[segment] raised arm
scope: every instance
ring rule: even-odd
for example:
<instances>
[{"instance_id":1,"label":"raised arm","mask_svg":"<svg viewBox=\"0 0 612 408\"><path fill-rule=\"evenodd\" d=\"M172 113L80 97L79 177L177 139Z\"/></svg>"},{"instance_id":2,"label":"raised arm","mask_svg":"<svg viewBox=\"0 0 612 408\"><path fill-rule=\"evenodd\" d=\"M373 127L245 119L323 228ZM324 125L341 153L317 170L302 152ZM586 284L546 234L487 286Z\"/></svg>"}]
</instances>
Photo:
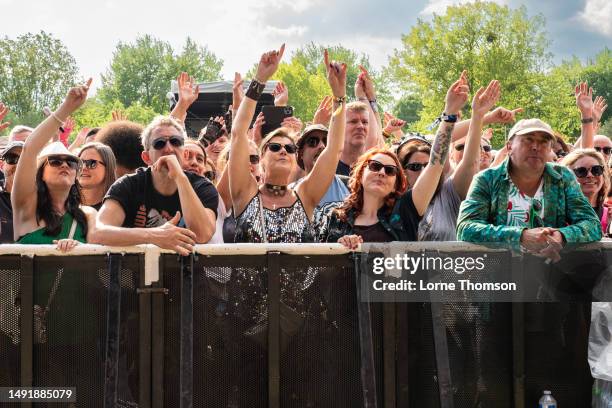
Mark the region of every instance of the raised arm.
<instances>
[{"instance_id":1,"label":"raised arm","mask_svg":"<svg viewBox=\"0 0 612 408\"><path fill-rule=\"evenodd\" d=\"M232 126L232 131L230 157L228 165L229 169L230 191L235 214L240 214L248 202L257 193L257 183L248 170L249 162L249 153L247 132L251 120L254 114L258 98L263 90L266 82L277 70L285 48L284 43L278 51L271 51L263 54L258 65L255 77L250 86L245 98L241 102Z\"/></svg>"},{"instance_id":2,"label":"raised arm","mask_svg":"<svg viewBox=\"0 0 612 408\"><path fill-rule=\"evenodd\" d=\"M423 215L435 192L446 162L448 158L448 153L454 122L442 121L438 129L431 151L429 164L422 173L413 187L412 194L414 205L418 212L419 216ZM448 115L457 115L468 99L469 88L467 84L467 72L463 71L460 78L456 82L452 84L447 93L444 112Z\"/></svg>"},{"instance_id":3,"label":"raised arm","mask_svg":"<svg viewBox=\"0 0 612 408\"><path fill-rule=\"evenodd\" d=\"M36 204L36 173L37 169L36 160L38 154L54 135L56 135L59 126L63 125L64 121L85 102L92 79L90 78L85 85L71 88L61 106L36 127L26 140L16 169L11 196L12 206L19 219L24 219L35 214Z\"/></svg>"},{"instance_id":4,"label":"raised arm","mask_svg":"<svg viewBox=\"0 0 612 408\"><path fill-rule=\"evenodd\" d=\"M581 115L581 148L594 148L593 107L593 89L588 87L587 82L583 82L576 85L575 90L576 103Z\"/></svg>"},{"instance_id":5,"label":"raised arm","mask_svg":"<svg viewBox=\"0 0 612 408\"><path fill-rule=\"evenodd\" d=\"M513 124L516 120L516 115L523 112L523 108L508 109L504 107L498 107L492 111L485 114L483 120L483 126L494 124ZM469 119L457 123L453 129L451 141L453 142L466 136L468 132L471 119Z\"/></svg>"},{"instance_id":6,"label":"raised arm","mask_svg":"<svg viewBox=\"0 0 612 408\"><path fill-rule=\"evenodd\" d=\"M480 146L484 115L492 108L499 98L500 94L500 82L495 80L490 82L486 89L481 87L474 96L472 103L472 117L470 123L467 140L465 145L463 158L452 176L453 184L456 191L462 199L465 199L468 190L474 176L479 170Z\"/></svg>"},{"instance_id":7,"label":"raised arm","mask_svg":"<svg viewBox=\"0 0 612 408\"><path fill-rule=\"evenodd\" d=\"M188 109L197 99L199 95L199 85L194 86L195 82L186 72L182 72L177 78L179 93L179 98L171 113L171 116L179 120L184 127Z\"/></svg>"},{"instance_id":8,"label":"raised arm","mask_svg":"<svg viewBox=\"0 0 612 408\"><path fill-rule=\"evenodd\" d=\"M328 134L326 147L321 153L312 170L298 186L297 191L311 219L313 211L330 186L333 179L344 142L346 115L345 105L346 87L346 63L330 62L327 50L325 50L324 56L328 82L332 90L333 98L333 111Z\"/></svg>"},{"instance_id":9,"label":"raised arm","mask_svg":"<svg viewBox=\"0 0 612 408\"><path fill-rule=\"evenodd\" d=\"M2 122L3 120L9 112L10 111L7 106L0 102L0 131L4 130L5 129L10 126L10 122Z\"/></svg>"},{"instance_id":10,"label":"raised arm","mask_svg":"<svg viewBox=\"0 0 612 408\"><path fill-rule=\"evenodd\" d=\"M607 108L606 99L601 96L597 96L595 99L593 109L593 124L594 134L597 134L601 124L600 121L603 114Z\"/></svg>"},{"instance_id":11,"label":"raised arm","mask_svg":"<svg viewBox=\"0 0 612 408\"><path fill-rule=\"evenodd\" d=\"M361 71L355 83L355 95L357 99L363 102L368 106L369 118L368 134L366 139L365 148L366 151L374 147L384 147L384 140L381 128L381 121L376 102L376 93L374 83L368 72L364 67L360 65L359 68Z\"/></svg>"}]
</instances>

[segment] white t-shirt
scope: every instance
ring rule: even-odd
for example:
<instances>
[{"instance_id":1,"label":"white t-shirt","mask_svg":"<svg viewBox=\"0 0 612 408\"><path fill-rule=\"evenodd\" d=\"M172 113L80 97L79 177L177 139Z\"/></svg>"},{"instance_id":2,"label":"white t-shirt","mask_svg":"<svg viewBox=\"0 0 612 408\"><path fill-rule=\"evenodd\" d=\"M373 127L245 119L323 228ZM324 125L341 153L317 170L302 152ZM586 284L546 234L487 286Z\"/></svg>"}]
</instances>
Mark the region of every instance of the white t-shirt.
<instances>
[{"instance_id":1,"label":"white t-shirt","mask_svg":"<svg viewBox=\"0 0 612 408\"><path fill-rule=\"evenodd\" d=\"M544 213L543 190L543 178L534 196L530 197L522 192L510 181L510 189L508 195L508 199L507 210L508 214L507 223L508 226L516 226L528 228L542 227L541 221ZM535 221L539 217L539 222Z\"/></svg>"},{"instance_id":2,"label":"white t-shirt","mask_svg":"<svg viewBox=\"0 0 612 408\"><path fill-rule=\"evenodd\" d=\"M223 235L223 229L224 221L230 214L225 207L223 199L220 196L219 198L217 211L216 228L215 232L211 238L207 243L210 244L224 244Z\"/></svg>"}]
</instances>

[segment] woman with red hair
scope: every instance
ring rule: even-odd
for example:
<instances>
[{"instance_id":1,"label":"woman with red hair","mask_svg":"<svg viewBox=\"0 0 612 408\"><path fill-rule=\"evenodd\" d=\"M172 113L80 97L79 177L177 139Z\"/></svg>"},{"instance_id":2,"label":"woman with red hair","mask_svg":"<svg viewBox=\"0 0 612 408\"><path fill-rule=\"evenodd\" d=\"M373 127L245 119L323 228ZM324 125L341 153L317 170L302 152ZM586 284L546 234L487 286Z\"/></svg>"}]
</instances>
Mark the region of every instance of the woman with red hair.
<instances>
[{"instance_id":1,"label":"woman with red hair","mask_svg":"<svg viewBox=\"0 0 612 408\"><path fill-rule=\"evenodd\" d=\"M407 182L398 158L395 154L385 149L372 149L363 154L355 164L349 185L351 193L344 202L323 216L319 238L323 242L339 242L351 249L356 249L361 242L416 241L418 225L434 194L447 159L452 131L460 110L467 100L469 90L465 73L448 90L444 112L441 116L441 123L432 146L429 163L411 189L406 191Z\"/></svg>"}]
</instances>

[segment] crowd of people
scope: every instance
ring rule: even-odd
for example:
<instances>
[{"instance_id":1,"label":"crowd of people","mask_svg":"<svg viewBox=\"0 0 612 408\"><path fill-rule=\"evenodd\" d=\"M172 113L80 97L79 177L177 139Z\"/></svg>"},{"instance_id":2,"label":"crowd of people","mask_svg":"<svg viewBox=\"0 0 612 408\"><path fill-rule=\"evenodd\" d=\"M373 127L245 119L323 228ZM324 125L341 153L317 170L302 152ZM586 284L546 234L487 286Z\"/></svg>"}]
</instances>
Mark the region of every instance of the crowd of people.
<instances>
[{"instance_id":1,"label":"crowd of people","mask_svg":"<svg viewBox=\"0 0 612 408\"><path fill-rule=\"evenodd\" d=\"M325 64L331 95L322 100L312 119L289 117L270 132L261 113L255 117L256 105L269 79L276 73L285 48L263 54L251 82L246 88L239 73L234 80L231 123L223 116L211 118L196 140L188 137L184 126L190 107L199 97L198 85L186 72L178 76L179 98L170 115L157 117L145 128L118 115L101 128L83 128L69 146L67 135L75 125L70 116L86 101L91 81L71 89L62 104L34 129L21 125L13 127L1 155L4 183L0 198L1 239L3 243L56 244L63 252L82 242L116 246L149 243L186 255L192 251L195 244L243 242L266 243L338 242L354 250L361 242L416 241L440 241L500 242L555 261L564 244L596 241L610 234L610 161L612 142L606 135L595 135L607 103L583 82L575 87L577 111L581 121L581 138L572 146L541 118L517 119L523 109L496 107L504 85L495 80L473 93L470 119L459 120L470 95L468 73L464 71L448 90L435 135L431 137L401 132L406 122L378 110L375 84L363 66L354 85L355 101L348 102L345 64L329 60L325 52ZM494 123L513 124L504 147L498 151L491 149L492 128L484 128ZM273 90L275 106L287 106L290 90L280 81ZM0 106L0 123L8 111L8 106Z\"/></svg>"}]
</instances>

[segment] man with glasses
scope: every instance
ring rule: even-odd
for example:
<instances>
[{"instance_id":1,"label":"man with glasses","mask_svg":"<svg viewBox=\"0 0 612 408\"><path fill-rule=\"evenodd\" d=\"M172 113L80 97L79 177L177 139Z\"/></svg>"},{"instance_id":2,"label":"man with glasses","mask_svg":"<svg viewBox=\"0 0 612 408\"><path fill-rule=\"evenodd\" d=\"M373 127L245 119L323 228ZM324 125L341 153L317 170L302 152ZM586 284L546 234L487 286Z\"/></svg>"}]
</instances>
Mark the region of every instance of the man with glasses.
<instances>
[{"instance_id":1,"label":"man with glasses","mask_svg":"<svg viewBox=\"0 0 612 408\"><path fill-rule=\"evenodd\" d=\"M538 119L523 119L516 123L510 131L507 145L508 157L502 165L488 169L476 175L466 199L461 205L458 219L457 236L459 240L474 242L506 242L517 248L553 260L559 260L559 252L564 243L580 243L601 240L602 232L596 214L583 194L571 170L555 163L547 162L555 138L551 126Z\"/></svg>"},{"instance_id":2,"label":"man with glasses","mask_svg":"<svg viewBox=\"0 0 612 408\"><path fill-rule=\"evenodd\" d=\"M594 149L603 155L606 163L609 163L612 152L612 142L608 136L602 135L596 135L594 138Z\"/></svg>"},{"instance_id":3,"label":"man with glasses","mask_svg":"<svg viewBox=\"0 0 612 408\"><path fill-rule=\"evenodd\" d=\"M297 141L297 163L307 175L311 172L317 159L323 151L327 143L328 128L320 124L314 124L306 127ZM348 177L336 174L329 188L319 203L319 207L329 203L341 202L348 196L349 192L347 187ZM302 177L289 187L294 188L304 179Z\"/></svg>"},{"instance_id":4,"label":"man with glasses","mask_svg":"<svg viewBox=\"0 0 612 408\"><path fill-rule=\"evenodd\" d=\"M0 243L14 243L13 230L13 214L10 196L12 189L15 172L17 165L24 143L23 141L11 141L7 145L0 154L3 164L2 171L4 175L4 185L0 193Z\"/></svg>"},{"instance_id":5,"label":"man with glasses","mask_svg":"<svg viewBox=\"0 0 612 408\"><path fill-rule=\"evenodd\" d=\"M121 246L150 243L166 249L171 249L183 255L190 254L195 243L205 243L210 240L215 230L216 214L218 203L218 194L213 184L207 179L190 172L184 172L181 166L184 157L183 148L186 137L185 131L176 120L166 117L156 117L142 133L143 152L142 159L149 167L138 169L135 174L126 175L115 182L107 194L97 218L97 228L93 235L94 242L108 245Z\"/></svg>"}]
</instances>

